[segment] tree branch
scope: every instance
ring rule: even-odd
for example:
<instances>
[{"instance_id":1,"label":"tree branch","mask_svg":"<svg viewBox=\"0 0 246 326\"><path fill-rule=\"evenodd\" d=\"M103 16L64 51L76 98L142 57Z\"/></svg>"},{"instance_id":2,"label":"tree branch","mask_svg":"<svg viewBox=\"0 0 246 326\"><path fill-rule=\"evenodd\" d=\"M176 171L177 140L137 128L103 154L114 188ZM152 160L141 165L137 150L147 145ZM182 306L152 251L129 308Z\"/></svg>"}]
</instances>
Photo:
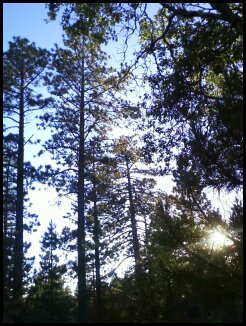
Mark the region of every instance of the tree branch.
<instances>
[{"instance_id":1,"label":"tree branch","mask_svg":"<svg viewBox=\"0 0 246 326\"><path fill-rule=\"evenodd\" d=\"M232 25L234 29L236 29L241 35L243 31L243 23L242 18L241 18L232 12L227 3L210 3L211 7L216 10L220 12L220 19L226 21Z\"/></svg>"},{"instance_id":2,"label":"tree branch","mask_svg":"<svg viewBox=\"0 0 246 326\"><path fill-rule=\"evenodd\" d=\"M205 12L200 10L191 10L189 11L184 9L178 8L176 9L172 6L166 3L160 3L164 9L165 8L166 8L173 12L174 15L178 16L182 16L185 18L191 18L198 17L207 19L210 18L221 20L228 22L235 30L241 34L242 34L242 19L231 11L227 3L210 3L211 7L215 10L217 10L221 14L209 12Z\"/></svg>"}]
</instances>

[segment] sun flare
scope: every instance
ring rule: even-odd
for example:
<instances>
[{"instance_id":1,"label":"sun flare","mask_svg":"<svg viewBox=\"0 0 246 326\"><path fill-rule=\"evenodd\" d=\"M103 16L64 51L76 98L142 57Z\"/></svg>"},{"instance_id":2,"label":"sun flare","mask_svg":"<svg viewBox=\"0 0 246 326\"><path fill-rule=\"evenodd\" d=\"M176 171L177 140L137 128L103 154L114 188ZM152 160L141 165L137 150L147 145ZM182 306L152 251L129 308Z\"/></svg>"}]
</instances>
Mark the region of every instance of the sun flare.
<instances>
[{"instance_id":1,"label":"sun flare","mask_svg":"<svg viewBox=\"0 0 246 326\"><path fill-rule=\"evenodd\" d=\"M232 242L225 234L218 230L215 230L211 231L208 238L208 242L214 249L218 249L232 244Z\"/></svg>"}]
</instances>

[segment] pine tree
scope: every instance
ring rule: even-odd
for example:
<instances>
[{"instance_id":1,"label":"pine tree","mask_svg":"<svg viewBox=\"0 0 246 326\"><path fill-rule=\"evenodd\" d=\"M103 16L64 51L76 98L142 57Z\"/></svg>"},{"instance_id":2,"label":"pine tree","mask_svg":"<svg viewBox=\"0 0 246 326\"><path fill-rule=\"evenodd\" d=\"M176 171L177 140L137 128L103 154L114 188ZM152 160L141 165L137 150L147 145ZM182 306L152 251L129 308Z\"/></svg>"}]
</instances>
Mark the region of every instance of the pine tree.
<instances>
[{"instance_id":1,"label":"pine tree","mask_svg":"<svg viewBox=\"0 0 246 326\"><path fill-rule=\"evenodd\" d=\"M113 70L106 67L105 63L107 58L105 54L96 43L92 43L89 39L82 37L65 40L66 49L60 49L57 47L53 54L52 68L54 73L47 75L46 81L50 88L51 94L55 96L57 100L57 106L54 114L46 114L43 118L43 126L47 124L56 130L51 140L45 143L45 149L51 151L58 164L63 166L62 170L59 169L53 173L52 181L61 194L65 190L65 194L73 194L77 196L77 205L75 209L78 215L77 223L78 277L79 286L78 291L79 308L80 320L87 321L86 267L85 236L86 238L85 218L86 170L89 163L90 151L86 146L90 139L96 135L100 135L100 140L106 138L106 134L115 113L115 105L112 101L114 97L114 82L115 78L112 76Z\"/></svg>"},{"instance_id":2,"label":"pine tree","mask_svg":"<svg viewBox=\"0 0 246 326\"><path fill-rule=\"evenodd\" d=\"M62 244L62 239L58 234L56 230L56 225L50 220L47 230L44 234L40 243L41 243L40 270L34 276L34 284L29 288L27 296L25 300L25 307L23 312L22 319L25 322L49 322L53 323L60 322L75 322L75 317L73 313L75 302L68 289L64 288L64 283L63 276L66 272L66 265L61 263L58 255Z\"/></svg>"},{"instance_id":3,"label":"pine tree","mask_svg":"<svg viewBox=\"0 0 246 326\"><path fill-rule=\"evenodd\" d=\"M13 294L16 307L20 308L23 291L23 270L24 266L23 262L24 248L23 236L24 226L23 217L24 219L24 200L26 193L24 187L24 179L27 171L24 165L24 147L25 143L24 132L25 119L28 112L44 107L48 102L41 99L41 95L36 95L33 90L33 87L37 86L48 61L48 55L47 51L36 47L34 43L30 44L28 40L18 37L14 37L14 41L9 43L9 50L4 52L3 63L3 68L4 76L3 80L4 100L4 118L11 122L12 126L8 126L10 129L14 124L18 129L18 133L17 137L18 141L16 156L16 205L15 234L14 262L13 275ZM16 320L18 320L18 311L16 313Z\"/></svg>"},{"instance_id":4,"label":"pine tree","mask_svg":"<svg viewBox=\"0 0 246 326\"><path fill-rule=\"evenodd\" d=\"M144 210L144 205L151 205L150 197L149 195L153 194L153 189L156 183L154 179L149 177L155 175L155 171L150 168L139 168L137 163L142 163L141 152L136 146L136 140L135 142L129 137L122 137L115 142L115 154L118 167L119 175L123 182L121 182L120 189L126 198L129 204L129 210L128 212L130 220L132 236L132 241L135 263L135 271L137 275L141 269L141 255L144 251L140 249L140 235L138 235L140 228L137 222L137 216L143 219L145 235L146 236L147 221L146 221L148 209ZM145 240L142 245L145 245L146 239ZM149 213L151 210L149 207Z\"/></svg>"},{"instance_id":5,"label":"pine tree","mask_svg":"<svg viewBox=\"0 0 246 326\"><path fill-rule=\"evenodd\" d=\"M11 259L13 256L15 233L15 209L16 187L16 156L15 154L17 150L17 138L15 134L10 134L4 137L3 142L3 285L4 315L4 319L8 320L10 313L10 304L12 296L13 282L13 259Z\"/></svg>"},{"instance_id":6,"label":"pine tree","mask_svg":"<svg viewBox=\"0 0 246 326\"><path fill-rule=\"evenodd\" d=\"M17 165L17 157L18 137L14 134L10 133L4 137L3 146L3 204L3 279L4 301L4 315L6 320L12 320L16 308L13 299L13 287L14 255L15 241L16 199L17 185L16 187L17 175L16 171ZM29 197L25 197L25 205L23 214L24 218L24 231L29 232L35 232L36 228L39 224L37 215L28 212ZM24 292L29 281L29 272L32 266L35 257L26 258L25 255L30 247L30 243L24 241L23 246L24 255L23 264L23 290ZM24 165L26 183L31 183L33 180L33 172L29 162L25 162Z\"/></svg>"},{"instance_id":7,"label":"pine tree","mask_svg":"<svg viewBox=\"0 0 246 326\"><path fill-rule=\"evenodd\" d=\"M140 153L137 149L135 144L129 138L123 137L113 142L108 148L106 153L101 161L105 163L105 167L101 169L106 174L108 179L103 178L98 175L101 181L98 185L105 190L100 193L98 207L100 207L99 213L102 233L101 238L101 246L102 262L105 259L112 262L116 259L121 260L114 269L108 274L112 276L115 269L126 259L132 257L136 263L134 265L135 271L133 278L135 279L135 292L133 295L135 299L134 319L139 320L141 313L141 289L143 285L143 259L146 254L146 248L148 221L148 215L150 214L153 203L153 189L155 185L154 179L141 175L142 173L146 175L154 172L150 169L146 169L137 167L140 160Z\"/></svg>"}]
</instances>

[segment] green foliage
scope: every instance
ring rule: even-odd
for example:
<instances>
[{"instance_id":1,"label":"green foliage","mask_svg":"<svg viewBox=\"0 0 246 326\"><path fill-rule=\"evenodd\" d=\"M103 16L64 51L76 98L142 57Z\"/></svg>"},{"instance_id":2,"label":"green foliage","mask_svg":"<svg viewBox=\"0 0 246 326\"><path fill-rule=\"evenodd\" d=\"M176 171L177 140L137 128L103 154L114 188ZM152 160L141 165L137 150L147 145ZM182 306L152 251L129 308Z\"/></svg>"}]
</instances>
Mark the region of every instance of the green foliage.
<instances>
[{"instance_id":1,"label":"green foliage","mask_svg":"<svg viewBox=\"0 0 246 326\"><path fill-rule=\"evenodd\" d=\"M242 234L242 229L240 221L240 213L242 208L240 202L236 202L231 215L235 224L224 223L218 213L212 210L210 205L205 196L196 194L195 200L187 195L187 191L179 185L177 194L168 196L162 193L156 201L156 208L152 211L148 242L148 254L143 263L144 271L142 282L138 284L138 289L134 284L134 274L129 271L123 279L114 277L109 285L103 289L104 305L104 322L172 322L176 323L225 322L242 322L242 269L242 261L241 256L242 242L238 242ZM207 242L207 231L219 225L233 242L218 249ZM202 210L196 209L198 203ZM141 293L141 298L137 295Z\"/></svg>"},{"instance_id":2,"label":"green foliage","mask_svg":"<svg viewBox=\"0 0 246 326\"><path fill-rule=\"evenodd\" d=\"M76 322L76 300L71 294L69 289L64 287L64 283L61 278L57 281L53 289L53 296L51 300L50 291L50 284L44 281L43 277L37 276L34 281L34 285L29 289L27 296L24 303L24 308L22 312L22 322L46 323L50 322L55 323L69 323Z\"/></svg>"},{"instance_id":3,"label":"green foliage","mask_svg":"<svg viewBox=\"0 0 246 326\"><path fill-rule=\"evenodd\" d=\"M234 189L242 185L242 88L242 38L241 29L235 28L234 19L240 24L241 18L240 5L234 12L231 5L226 8L227 4L220 6L227 10L228 17L220 7L217 13L210 13L208 4L204 9L200 4L193 5L193 11L189 4L182 5L178 4L162 4L163 9L158 12L155 27L150 20L147 27L145 23L142 33L146 40L141 47L144 54L153 55L157 71L148 75L151 92L152 103L148 109L149 122L148 127L154 127L156 132L149 131L144 138L146 142L146 157L158 150L159 160L165 160L166 171L169 170L170 160L174 158L179 160L181 156L187 160L187 166L200 176L203 187L210 186L219 189L223 188ZM149 35L154 46L149 48ZM158 30L162 33L159 38L154 31ZM230 15L235 18L230 19Z\"/></svg>"},{"instance_id":4,"label":"green foliage","mask_svg":"<svg viewBox=\"0 0 246 326\"><path fill-rule=\"evenodd\" d=\"M240 311L242 302L242 271L236 268L237 264L241 265L240 251L237 247L237 237L232 237L236 229L221 221L219 214L212 211L204 196L187 197L187 191L185 196L179 193L182 188L178 188L178 196L170 196L165 200L165 204L159 201L151 220L149 255L147 262L149 283L154 287L155 299L159 297L157 311L162 311L159 321L186 322L237 322L242 321L242 315ZM220 249L212 246L207 241L207 230L213 229L218 225L225 229L229 238L234 241ZM238 263L233 262L234 258Z\"/></svg>"},{"instance_id":5,"label":"green foliage","mask_svg":"<svg viewBox=\"0 0 246 326\"><path fill-rule=\"evenodd\" d=\"M100 44L104 43L107 44L110 39L116 41L118 38L117 33L114 28L120 21L124 15L123 14L121 4L113 3L48 3L47 5L49 18L52 20L56 19L58 13L60 9L63 9L61 25L68 36L72 38L81 35L88 36L95 43ZM129 17L128 10L126 12Z\"/></svg>"},{"instance_id":6,"label":"green foliage","mask_svg":"<svg viewBox=\"0 0 246 326\"><path fill-rule=\"evenodd\" d=\"M17 159L18 137L14 134L10 133L3 137L3 281L4 303L4 317L6 320L11 319L15 310L15 305L13 301L13 283L14 259L16 232L16 198L17 168ZM24 223L23 227L24 231L35 232L36 228L39 224L38 217L36 214L29 214L27 205L30 204L29 200L26 196L25 201L26 205L24 208ZM29 278L29 273L35 257L28 258L24 256L23 267L23 281L24 291L30 279ZM30 166L26 162L24 166L26 178L28 177L29 182L33 181L30 171ZM23 249L25 255L30 247L30 243L24 242Z\"/></svg>"},{"instance_id":7,"label":"green foliage","mask_svg":"<svg viewBox=\"0 0 246 326\"><path fill-rule=\"evenodd\" d=\"M52 322L58 323L75 322L75 308L76 304L75 299L64 285L64 281L62 277L66 271L66 266L59 264L59 258L57 254L58 249L62 246L62 238L56 233L56 226L51 220L47 230L44 234L41 243L42 254L40 256L41 259L40 264L40 271L34 275L34 284L28 290L27 296L24 301L24 309L22 313L22 322Z\"/></svg>"}]
</instances>

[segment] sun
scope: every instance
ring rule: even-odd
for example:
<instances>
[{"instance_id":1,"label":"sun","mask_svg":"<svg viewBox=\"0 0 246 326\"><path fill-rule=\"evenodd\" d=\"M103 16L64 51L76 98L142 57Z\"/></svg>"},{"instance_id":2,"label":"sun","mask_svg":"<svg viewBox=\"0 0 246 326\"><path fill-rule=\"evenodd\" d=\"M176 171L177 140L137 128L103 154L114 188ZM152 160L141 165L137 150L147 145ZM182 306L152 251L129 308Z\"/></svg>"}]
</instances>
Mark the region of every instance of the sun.
<instances>
[{"instance_id":1,"label":"sun","mask_svg":"<svg viewBox=\"0 0 246 326\"><path fill-rule=\"evenodd\" d=\"M213 230L209 232L208 241L207 239L208 244L212 246L215 249L221 249L222 247L227 246L232 244L232 241L228 238L226 234L218 230Z\"/></svg>"}]
</instances>

